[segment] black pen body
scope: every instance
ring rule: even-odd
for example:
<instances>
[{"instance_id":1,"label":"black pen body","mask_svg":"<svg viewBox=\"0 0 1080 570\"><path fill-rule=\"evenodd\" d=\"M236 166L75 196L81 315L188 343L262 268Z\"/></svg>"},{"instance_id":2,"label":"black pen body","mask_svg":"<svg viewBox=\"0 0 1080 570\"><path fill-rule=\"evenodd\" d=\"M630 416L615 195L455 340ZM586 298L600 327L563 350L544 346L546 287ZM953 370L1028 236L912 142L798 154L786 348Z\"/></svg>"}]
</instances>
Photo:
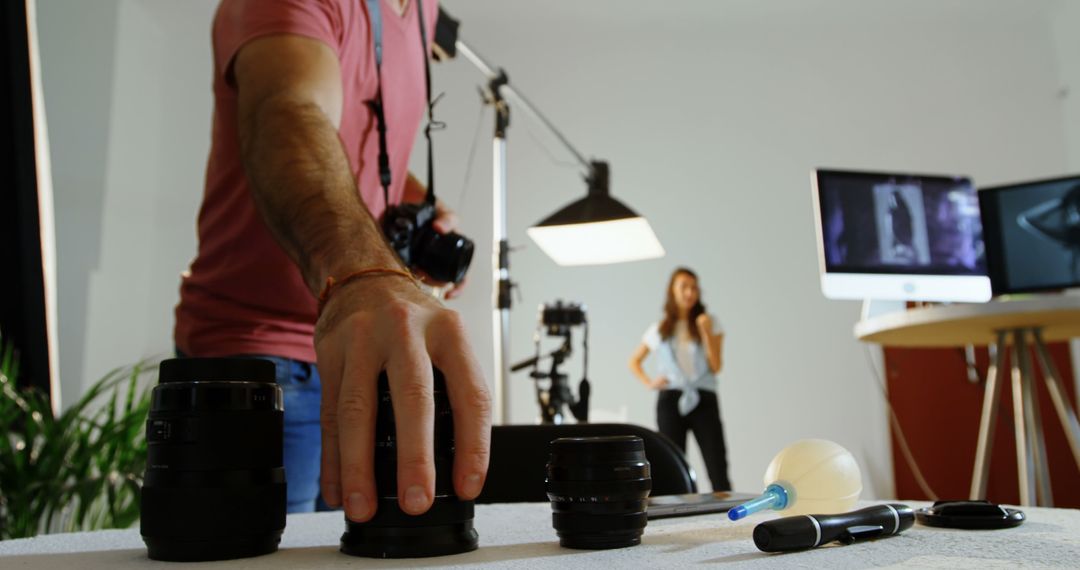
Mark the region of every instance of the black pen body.
<instances>
[{"instance_id":1,"label":"black pen body","mask_svg":"<svg viewBox=\"0 0 1080 570\"><path fill-rule=\"evenodd\" d=\"M753 536L756 546L764 552L782 552L812 548L838 540L848 544L859 540L891 536L909 528L914 524L914 512L910 507L900 504L882 504L846 513L829 515L804 515L787 517L761 523L754 529Z\"/></svg>"}]
</instances>

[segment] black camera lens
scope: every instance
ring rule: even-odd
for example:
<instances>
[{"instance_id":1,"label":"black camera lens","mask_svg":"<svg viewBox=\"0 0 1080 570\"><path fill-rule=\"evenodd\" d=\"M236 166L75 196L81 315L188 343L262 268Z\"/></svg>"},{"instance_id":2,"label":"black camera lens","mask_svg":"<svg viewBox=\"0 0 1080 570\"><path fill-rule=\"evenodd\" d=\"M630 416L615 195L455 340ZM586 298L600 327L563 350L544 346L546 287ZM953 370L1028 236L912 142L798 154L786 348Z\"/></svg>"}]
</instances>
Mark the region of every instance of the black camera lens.
<instances>
[{"instance_id":1,"label":"black camera lens","mask_svg":"<svg viewBox=\"0 0 1080 570\"><path fill-rule=\"evenodd\" d=\"M409 515L400 509L397 496L397 454L395 422L387 375L383 371L378 380L378 403L374 452L377 505L376 514L367 522L357 523L346 518L346 530L341 539L341 551L349 555L379 558L410 558L449 555L475 550L478 546L478 536L473 526L474 502L459 499L454 492L452 475L454 456L453 422L443 374L435 368L434 379L435 419L434 423L435 497L431 508L422 515Z\"/></svg>"},{"instance_id":2,"label":"black camera lens","mask_svg":"<svg viewBox=\"0 0 1080 570\"><path fill-rule=\"evenodd\" d=\"M416 266L421 269L434 279L441 282L458 283L463 279L471 263L475 247L473 241L460 234L452 232L444 234L440 234L429 228L422 233L413 256Z\"/></svg>"},{"instance_id":3,"label":"black camera lens","mask_svg":"<svg viewBox=\"0 0 1080 570\"><path fill-rule=\"evenodd\" d=\"M439 234L433 227L436 211L433 203L424 202L419 204L401 204L387 208L382 221L383 231L390 245L406 266L419 268L436 281L451 283L460 283L471 263L475 247L473 241L463 235L455 233Z\"/></svg>"},{"instance_id":4,"label":"black camera lens","mask_svg":"<svg viewBox=\"0 0 1080 570\"><path fill-rule=\"evenodd\" d=\"M276 551L285 524L286 502L286 483L282 457L283 421L282 392L275 382L275 363L266 360L243 358L185 358L164 360L159 367L159 384L154 388L146 426L147 464L141 496L141 532L151 559L173 561L208 561L256 556Z\"/></svg>"},{"instance_id":5,"label":"black camera lens","mask_svg":"<svg viewBox=\"0 0 1080 570\"><path fill-rule=\"evenodd\" d=\"M651 490L650 464L646 459L643 440L636 436L604 436L600 437L560 438L552 441L550 459L547 465L547 493L553 508L553 523L563 547L583 549L608 549L638 545L647 521L647 498Z\"/></svg>"}]
</instances>

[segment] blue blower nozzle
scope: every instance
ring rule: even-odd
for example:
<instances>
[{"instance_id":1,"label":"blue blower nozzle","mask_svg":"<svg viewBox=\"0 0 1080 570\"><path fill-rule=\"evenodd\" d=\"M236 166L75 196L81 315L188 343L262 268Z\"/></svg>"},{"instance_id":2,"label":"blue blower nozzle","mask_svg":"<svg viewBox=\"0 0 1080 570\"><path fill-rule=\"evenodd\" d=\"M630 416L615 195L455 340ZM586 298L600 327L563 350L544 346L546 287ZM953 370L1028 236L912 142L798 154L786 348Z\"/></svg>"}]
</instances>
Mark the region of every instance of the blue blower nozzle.
<instances>
[{"instance_id":1,"label":"blue blower nozzle","mask_svg":"<svg viewBox=\"0 0 1080 570\"><path fill-rule=\"evenodd\" d=\"M774 483L769 485L761 495L747 502L733 508L728 511L728 516L731 521L736 521L763 510L781 510L789 506L790 494L786 487L778 483Z\"/></svg>"}]
</instances>

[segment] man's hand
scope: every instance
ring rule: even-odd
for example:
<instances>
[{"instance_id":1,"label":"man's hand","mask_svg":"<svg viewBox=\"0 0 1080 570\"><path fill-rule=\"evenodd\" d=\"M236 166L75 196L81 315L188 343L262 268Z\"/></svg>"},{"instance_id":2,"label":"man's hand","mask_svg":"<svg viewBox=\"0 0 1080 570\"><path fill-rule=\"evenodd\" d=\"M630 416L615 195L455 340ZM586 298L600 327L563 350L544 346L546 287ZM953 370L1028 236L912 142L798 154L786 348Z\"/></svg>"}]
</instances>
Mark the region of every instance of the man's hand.
<instances>
[{"instance_id":1,"label":"man's hand","mask_svg":"<svg viewBox=\"0 0 1080 570\"><path fill-rule=\"evenodd\" d=\"M441 199L437 199L435 205L436 216L433 222L433 228L440 234L446 234L457 230L459 222L457 214L444 203Z\"/></svg>"},{"instance_id":2,"label":"man's hand","mask_svg":"<svg viewBox=\"0 0 1080 570\"><path fill-rule=\"evenodd\" d=\"M435 473L432 440L434 416L432 364L444 373L454 422L456 446L453 477L455 492L463 499L473 499L480 493L486 476L490 439L490 395L458 314L443 307L411 283L397 275L366 278L341 287L327 303L316 328L315 342L322 382L322 447L321 492L328 505L343 505L350 520L362 522L374 515L377 503L373 462L377 396L377 377L384 368L388 374L397 432L398 500L404 512L414 515L424 513L433 502Z\"/></svg>"}]
</instances>

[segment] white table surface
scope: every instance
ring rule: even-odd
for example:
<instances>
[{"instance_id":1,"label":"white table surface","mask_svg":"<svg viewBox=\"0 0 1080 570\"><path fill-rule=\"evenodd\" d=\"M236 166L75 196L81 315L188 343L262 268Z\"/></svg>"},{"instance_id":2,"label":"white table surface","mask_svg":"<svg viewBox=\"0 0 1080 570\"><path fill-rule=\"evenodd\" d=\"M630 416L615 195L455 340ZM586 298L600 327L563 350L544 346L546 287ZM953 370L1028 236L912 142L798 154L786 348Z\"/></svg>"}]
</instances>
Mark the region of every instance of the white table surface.
<instances>
[{"instance_id":1,"label":"white table surface","mask_svg":"<svg viewBox=\"0 0 1080 570\"><path fill-rule=\"evenodd\" d=\"M344 527L341 513L290 514L279 551L262 557L194 565L199 567L246 568L395 568L444 567L573 568L602 569L691 567L706 564L732 563L757 568L784 567L835 568L894 567L945 568L1080 567L1080 509L1023 508L1029 519L1017 528L993 531L964 531L915 526L901 535L847 546L836 545L790 554L766 554L757 550L750 536L755 525L773 515L753 516L733 524L722 514L649 521L640 546L606 551L580 551L561 548L551 524L550 506L545 503L476 506L476 521L481 547L472 553L436 558L396 560L379 560L351 557L338 552L338 541ZM137 529L54 535L0 542L0 569L40 568L81 570L93 568L185 567L179 564L149 561ZM915 508L927 503L905 502Z\"/></svg>"}]
</instances>

